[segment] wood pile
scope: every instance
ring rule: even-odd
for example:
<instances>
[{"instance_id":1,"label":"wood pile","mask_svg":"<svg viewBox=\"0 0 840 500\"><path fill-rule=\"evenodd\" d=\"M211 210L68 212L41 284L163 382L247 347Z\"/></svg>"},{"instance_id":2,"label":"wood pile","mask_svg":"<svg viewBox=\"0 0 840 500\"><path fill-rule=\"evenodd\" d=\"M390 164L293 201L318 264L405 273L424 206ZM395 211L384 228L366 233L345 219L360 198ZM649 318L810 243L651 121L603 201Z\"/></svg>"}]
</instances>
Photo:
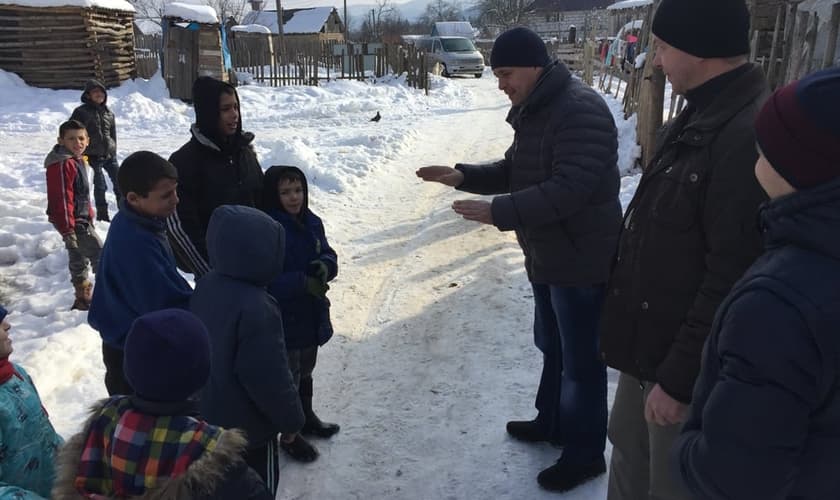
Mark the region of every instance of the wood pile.
<instances>
[{"instance_id":1,"label":"wood pile","mask_svg":"<svg viewBox=\"0 0 840 500\"><path fill-rule=\"evenodd\" d=\"M87 80L95 78L108 87L116 86L135 75L135 65L133 23L134 13L95 7L31 7L12 5L0 5L0 69L16 73L31 86L60 89L82 89Z\"/></svg>"}]
</instances>

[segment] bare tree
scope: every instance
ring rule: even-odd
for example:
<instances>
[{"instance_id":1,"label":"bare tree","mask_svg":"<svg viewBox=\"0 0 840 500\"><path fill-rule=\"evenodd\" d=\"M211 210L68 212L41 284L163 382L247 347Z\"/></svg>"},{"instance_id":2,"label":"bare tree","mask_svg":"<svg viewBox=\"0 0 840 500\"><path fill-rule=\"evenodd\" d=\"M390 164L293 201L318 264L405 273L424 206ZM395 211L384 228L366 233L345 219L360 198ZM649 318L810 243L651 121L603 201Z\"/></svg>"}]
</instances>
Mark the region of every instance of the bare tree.
<instances>
[{"instance_id":1,"label":"bare tree","mask_svg":"<svg viewBox=\"0 0 840 500\"><path fill-rule=\"evenodd\" d=\"M446 0L434 0L427 5L425 10L418 20L418 23L430 29L435 22L446 21L459 21L463 20L463 13L459 4L455 2L449 2Z\"/></svg>"},{"instance_id":2,"label":"bare tree","mask_svg":"<svg viewBox=\"0 0 840 500\"><path fill-rule=\"evenodd\" d=\"M229 18L233 17L237 22L241 22L247 4L247 0L203 0L204 4L214 8L222 24ZM165 0L129 0L136 10L136 19L149 19L158 22L163 15Z\"/></svg>"},{"instance_id":3,"label":"bare tree","mask_svg":"<svg viewBox=\"0 0 840 500\"><path fill-rule=\"evenodd\" d=\"M514 26L521 25L528 6L532 2L529 0L479 0L478 5L480 12L480 18L481 24L487 26L491 25L500 27L505 30Z\"/></svg>"}]
</instances>

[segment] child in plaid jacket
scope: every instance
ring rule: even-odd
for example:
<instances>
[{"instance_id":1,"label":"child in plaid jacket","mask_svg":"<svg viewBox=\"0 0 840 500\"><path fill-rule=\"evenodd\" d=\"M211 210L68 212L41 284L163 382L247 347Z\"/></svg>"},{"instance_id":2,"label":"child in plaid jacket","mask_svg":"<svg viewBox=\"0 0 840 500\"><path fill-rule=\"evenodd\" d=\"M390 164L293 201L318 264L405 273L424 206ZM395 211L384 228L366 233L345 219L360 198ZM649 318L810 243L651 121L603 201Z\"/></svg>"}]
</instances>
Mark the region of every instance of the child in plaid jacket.
<instances>
[{"instance_id":1,"label":"child in plaid jacket","mask_svg":"<svg viewBox=\"0 0 840 500\"><path fill-rule=\"evenodd\" d=\"M135 392L132 396L114 396L96 403L83 431L70 439L60 453L58 474L52 497L58 500L88 498L100 499L119 498L190 500L232 499L272 500L261 479L243 460L247 442L242 432L211 425L197 416L190 398L206 383L210 368L209 340L206 328L197 317L181 309L167 309L140 316L132 325L125 343L124 371Z\"/></svg>"}]
</instances>

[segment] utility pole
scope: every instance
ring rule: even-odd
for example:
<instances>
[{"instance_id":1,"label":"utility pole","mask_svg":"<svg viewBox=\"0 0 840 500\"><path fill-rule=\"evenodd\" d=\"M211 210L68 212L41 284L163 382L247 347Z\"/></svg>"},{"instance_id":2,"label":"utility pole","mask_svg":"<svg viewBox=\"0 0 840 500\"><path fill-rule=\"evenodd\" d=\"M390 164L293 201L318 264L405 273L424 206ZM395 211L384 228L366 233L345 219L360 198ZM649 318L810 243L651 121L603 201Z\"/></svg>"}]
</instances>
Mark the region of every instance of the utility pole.
<instances>
[{"instance_id":1,"label":"utility pole","mask_svg":"<svg viewBox=\"0 0 840 500\"><path fill-rule=\"evenodd\" d=\"M287 56L286 51L284 40L283 15L281 0L275 0L276 4L276 8L278 27L279 40L280 50L281 55L285 58Z\"/></svg>"},{"instance_id":2,"label":"utility pole","mask_svg":"<svg viewBox=\"0 0 840 500\"><path fill-rule=\"evenodd\" d=\"M345 40L344 41L345 43L349 43L348 29L347 4L347 0L344 0L343 4L344 8L344 16L343 20L344 28L344 36Z\"/></svg>"}]
</instances>

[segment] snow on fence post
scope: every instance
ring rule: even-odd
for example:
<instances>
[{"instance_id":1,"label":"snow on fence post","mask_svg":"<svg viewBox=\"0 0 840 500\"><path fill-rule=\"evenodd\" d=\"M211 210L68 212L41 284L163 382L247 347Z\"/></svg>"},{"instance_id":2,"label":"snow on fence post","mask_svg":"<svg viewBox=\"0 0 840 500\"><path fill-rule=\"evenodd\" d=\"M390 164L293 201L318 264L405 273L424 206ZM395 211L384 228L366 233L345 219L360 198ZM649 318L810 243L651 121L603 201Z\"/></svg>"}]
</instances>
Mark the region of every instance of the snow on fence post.
<instances>
[{"instance_id":1,"label":"snow on fence post","mask_svg":"<svg viewBox=\"0 0 840 500\"><path fill-rule=\"evenodd\" d=\"M772 40L768 66L767 71L767 79L771 88L776 88L775 84L777 71L777 61L778 47L780 39L781 21L782 20L783 6L779 5L777 10L777 14L775 24ZM753 52L751 60L754 60L755 56L755 52ZM756 51L756 47L753 47L752 51Z\"/></svg>"}]
</instances>

